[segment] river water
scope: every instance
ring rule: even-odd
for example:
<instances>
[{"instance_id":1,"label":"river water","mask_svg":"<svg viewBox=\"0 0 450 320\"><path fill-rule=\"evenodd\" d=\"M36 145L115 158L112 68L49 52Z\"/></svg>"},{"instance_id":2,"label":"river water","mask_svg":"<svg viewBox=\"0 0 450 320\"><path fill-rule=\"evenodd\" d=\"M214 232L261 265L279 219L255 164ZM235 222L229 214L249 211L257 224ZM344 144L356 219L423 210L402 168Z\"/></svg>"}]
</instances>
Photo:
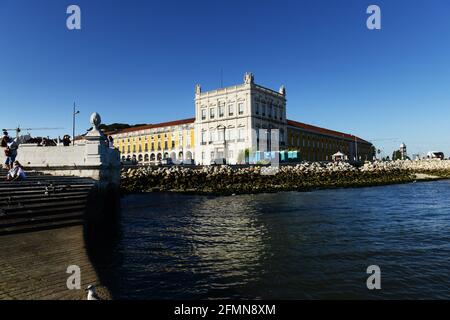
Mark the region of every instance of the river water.
<instances>
[{"instance_id":1,"label":"river water","mask_svg":"<svg viewBox=\"0 0 450 320\"><path fill-rule=\"evenodd\" d=\"M296 192L220 197L157 193L130 195L122 199L121 233L111 253L114 263L106 272L114 279L112 289L115 298L130 299L205 299L228 298L269 299L343 299L352 298L387 299L406 298L437 299L450 298L450 180L355 189L324 190L309 192ZM367 277L366 268L371 265L378 265L381 270L381 290L368 290L366 284Z\"/></svg>"}]
</instances>

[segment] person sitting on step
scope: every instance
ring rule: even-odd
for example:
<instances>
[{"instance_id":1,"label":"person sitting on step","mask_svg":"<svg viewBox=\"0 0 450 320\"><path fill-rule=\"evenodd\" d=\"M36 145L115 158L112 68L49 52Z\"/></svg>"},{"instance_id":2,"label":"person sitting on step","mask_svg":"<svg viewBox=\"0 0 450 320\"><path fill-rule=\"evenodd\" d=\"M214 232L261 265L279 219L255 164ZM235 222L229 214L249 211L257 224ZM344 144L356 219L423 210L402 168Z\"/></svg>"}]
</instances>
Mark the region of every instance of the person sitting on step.
<instances>
[{"instance_id":1,"label":"person sitting on step","mask_svg":"<svg viewBox=\"0 0 450 320\"><path fill-rule=\"evenodd\" d=\"M17 161L14 161L14 165L12 169L10 170L9 171L7 175L6 180L11 181L21 181L26 179L26 175L21 164Z\"/></svg>"}]
</instances>

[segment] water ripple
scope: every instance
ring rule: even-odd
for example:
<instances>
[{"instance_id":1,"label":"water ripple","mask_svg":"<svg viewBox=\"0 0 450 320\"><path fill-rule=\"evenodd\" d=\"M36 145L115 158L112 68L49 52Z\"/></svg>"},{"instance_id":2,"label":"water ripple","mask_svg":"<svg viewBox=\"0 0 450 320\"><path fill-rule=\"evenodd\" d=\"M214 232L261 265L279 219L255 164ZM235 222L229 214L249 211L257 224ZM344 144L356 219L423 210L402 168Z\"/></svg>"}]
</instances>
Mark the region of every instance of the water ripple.
<instances>
[{"instance_id":1,"label":"water ripple","mask_svg":"<svg viewBox=\"0 0 450 320\"><path fill-rule=\"evenodd\" d=\"M107 267L112 276L118 281L113 291L118 298L158 299L208 299L231 298L272 299L344 299L348 298L399 299L449 299L450 274L449 270L450 244L450 181L433 182L359 189L327 190L303 193L293 192L225 197L216 197L170 194L154 194L130 195L122 200L122 235L114 252L114 265ZM366 267L372 264L380 265L382 272L382 290L373 292L366 289Z\"/></svg>"}]
</instances>

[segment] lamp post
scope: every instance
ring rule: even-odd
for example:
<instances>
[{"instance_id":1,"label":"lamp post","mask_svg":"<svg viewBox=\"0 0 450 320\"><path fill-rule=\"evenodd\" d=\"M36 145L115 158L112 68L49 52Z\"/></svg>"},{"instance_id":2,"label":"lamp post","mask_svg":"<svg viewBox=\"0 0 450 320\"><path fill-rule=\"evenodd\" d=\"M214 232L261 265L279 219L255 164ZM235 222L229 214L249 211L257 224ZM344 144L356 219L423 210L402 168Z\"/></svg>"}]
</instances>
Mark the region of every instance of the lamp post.
<instances>
[{"instance_id":1,"label":"lamp post","mask_svg":"<svg viewBox=\"0 0 450 320\"><path fill-rule=\"evenodd\" d=\"M74 147L75 143L75 123L76 115L80 113L80 111L76 111L76 106L74 101L73 108L73 131L72 142Z\"/></svg>"}]
</instances>

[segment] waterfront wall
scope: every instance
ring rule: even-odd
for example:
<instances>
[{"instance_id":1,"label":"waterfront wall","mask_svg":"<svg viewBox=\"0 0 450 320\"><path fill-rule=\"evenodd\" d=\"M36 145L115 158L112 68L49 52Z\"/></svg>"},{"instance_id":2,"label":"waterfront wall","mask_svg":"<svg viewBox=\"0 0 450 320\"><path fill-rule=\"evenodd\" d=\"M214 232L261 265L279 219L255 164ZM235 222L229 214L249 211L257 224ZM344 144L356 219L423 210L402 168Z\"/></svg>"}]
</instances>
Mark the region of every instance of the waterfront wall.
<instances>
[{"instance_id":1,"label":"waterfront wall","mask_svg":"<svg viewBox=\"0 0 450 320\"><path fill-rule=\"evenodd\" d=\"M90 178L95 181L88 198L88 203L85 215L90 229L94 229L97 225L101 225L106 222L115 220L115 216L119 213L120 204L119 203L120 169L121 167L119 151L108 147L105 136L98 128L101 122L100 114L94 113L91 116L91 122L92 128L73 146L38 146L34 144L22 144L19 146L17 159L28 171L33 170L47 175L58 176L72 176Z\"/></svg>"},{"instance_id":2,"label":"waterfront wall","mask_svg":"<svg viewBox=\"0 0 450 320\"><path fill-rule=\"evenodd\" d=\"M227 166L183 167L141 167L122 169L122 192L161 191L215 194L223 194L269 192L295 190L302 191L321 188L354 187L412 182L418 178L417 173L426 174L419 179L443 177L450 177L450 161L421 161L417 162L405 161L397 161L395 162L371 162L359 167L343 162L337 163L305 162L295 165L282 166L272 175L263 174L268 171L268 167L256 166L241 167Z\"/></svg>"},{"instance_id":3,"label":"waterfront wall","mask_svg":"<svg viewBox=\"0 0 450 320\"><path fill-rule=\"evenodd\" d=\"M88 177L98 181L112 183L118 186L120 183L120 162L118 150L108 148L104 141L96 141L93 147L96 149L91 151L93 142L85 141L74 146L52 146L44 147L31 144L21 144L18 150L18 155L17 159L24 167L42 172L48 174L59 176L69 176Z\"/></svg>"}]
</instances>

